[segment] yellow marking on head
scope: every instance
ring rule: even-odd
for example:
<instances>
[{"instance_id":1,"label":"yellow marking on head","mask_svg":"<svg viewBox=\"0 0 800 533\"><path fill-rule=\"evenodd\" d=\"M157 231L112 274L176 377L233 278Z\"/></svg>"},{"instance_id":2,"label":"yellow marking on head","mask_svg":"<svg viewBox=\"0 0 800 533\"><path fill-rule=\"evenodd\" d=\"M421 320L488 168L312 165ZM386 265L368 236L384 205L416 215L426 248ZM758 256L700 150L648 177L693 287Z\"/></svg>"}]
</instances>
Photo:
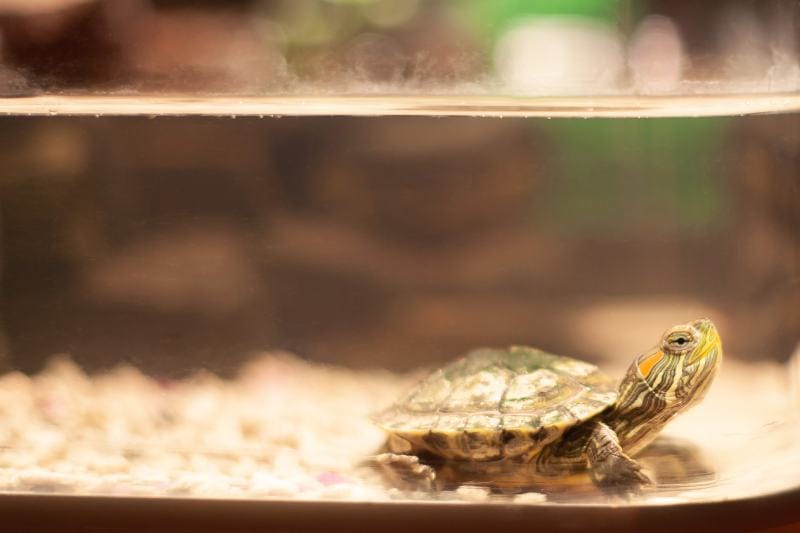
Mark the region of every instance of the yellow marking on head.
<instances>
[{"instance_id":1,"label":"yellow marking on head","mask_svg":"<svg viewBox=\"0 0 800 533\"><path fill-rule=\"evenodd\" d=\"M695 350L689 360L689 364L693 364L701 360L709 354L715 348L718 358L722 358L721 340L716 329L712 325L703 336L701 343Z\"/></svg>"},{"instance_id":2,"label":"yellow marking on head","mask_svg":"<svg viewBox=\"0 0 800 533\"><path fill-rule=\"evenodd\" d=\"M638 364L639 371L643 377L647 378L649 374L654 366L664 357L664 353L660 350L642 359Z\"/></svg>"}]
</instances>

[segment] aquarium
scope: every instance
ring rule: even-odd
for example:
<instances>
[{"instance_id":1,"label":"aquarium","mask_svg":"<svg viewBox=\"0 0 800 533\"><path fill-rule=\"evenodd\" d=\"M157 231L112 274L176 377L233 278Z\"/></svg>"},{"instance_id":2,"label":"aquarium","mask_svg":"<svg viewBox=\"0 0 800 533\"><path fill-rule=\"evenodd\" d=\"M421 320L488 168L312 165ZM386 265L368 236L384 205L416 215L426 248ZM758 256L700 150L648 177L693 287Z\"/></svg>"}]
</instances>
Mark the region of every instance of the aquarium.
<instances>
[{"instance_id":1,"label":"aquarium","mask_svg":"<svg viewBox=\"0 0 800 533\"><path fill-rule=\"evenodd\" d=\"M618 530L693 526L761 528L800 525L800 101L799 6L789 1L642 2L610 1L255 0L230 2L54 0L32 3L5 0L0 5L0 506L10 524L57 529L66 522L97 529L275 528L288 530L461 529L606 526ZM550 452L582 466L568 472L541 466ZM521 434L526 452L511 452Z\"/></svg>"}]
</instances>

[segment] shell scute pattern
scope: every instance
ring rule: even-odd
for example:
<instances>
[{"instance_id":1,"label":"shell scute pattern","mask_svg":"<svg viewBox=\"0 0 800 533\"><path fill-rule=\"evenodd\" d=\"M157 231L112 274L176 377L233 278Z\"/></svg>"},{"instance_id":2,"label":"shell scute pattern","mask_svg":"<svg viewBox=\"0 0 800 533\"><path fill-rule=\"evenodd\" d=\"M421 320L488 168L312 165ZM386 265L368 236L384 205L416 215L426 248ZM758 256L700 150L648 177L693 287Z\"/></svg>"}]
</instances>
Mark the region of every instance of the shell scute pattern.
<instances>
[{"instance_id":1,"label":"shell scute pattern","mask_svg":"<svg viewBox=\"0 0 800 533\"><path fill-rule=\"evenodd\" d=\"M456 376L452 382L450 397L440 404L440 411L447 412L459 412L496 410L513 376L511 372L501 367L494 367L480 370L472 374Z\"/></svg>"},{"instance_id":2,"label":"shell scute pattern","mask_svg":"<svg viewBox=\"0 0 800 533\"><path fill-rule=\"evenodd\" d=\"M451 415L441 414L435 424L435 429L442 432L459 432L464 430L468 420L464 415L460 414Z\"/></svg>"},{"instance_id":3,"label":"shell scute pattern","mask_svg":"<svg viewBox=\"0 0 800 533\"><path fill-rule=\"evenodd\" d=\"M513 347L506 350L486 349L475 350L463 358L433 373L400 402L376 418L377 423L416 449L449 458L483 461L537 453L542 447L560 437L566 429L592 417L614 403L617 398L615 383L591 364L525 347Z\"/></svg>"},{"instance_id":4,"label":"shell scute pattern","mask_svg":"<svg viewBox=\"0 0 800 533\"><path fill-rule=\"evenodd\" d=\"M500 411L512 413L521 412L541 411L542 406L547 406L565 401L583 391L584 387L579 383L567 376L561 375L548 369L541 368L529 373L519 374L511 382L506 390L506 394L500 406Z\"/></svg>"}]
</instances>

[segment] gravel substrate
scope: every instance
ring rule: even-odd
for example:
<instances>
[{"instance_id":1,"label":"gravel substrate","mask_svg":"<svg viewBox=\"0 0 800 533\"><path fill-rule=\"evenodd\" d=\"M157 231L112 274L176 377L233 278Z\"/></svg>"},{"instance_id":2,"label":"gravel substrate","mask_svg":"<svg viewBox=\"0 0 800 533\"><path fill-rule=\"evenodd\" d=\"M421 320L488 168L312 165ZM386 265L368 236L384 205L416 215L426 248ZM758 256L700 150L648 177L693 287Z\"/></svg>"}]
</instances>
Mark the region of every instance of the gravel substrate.
<instances>
[{"instance_id":1,"label":"gravel substrate","mask_svg":"<svg viewBox=\"0 0 800 533\"><path fill-rule=\"evenodd\" d=\"M391 401L405 382L386 372L357 372L311 365L289 355L275 354L258 358L243 369L236 380L224 380L205 372L183 381L160 381L147 377L131 366L122 367L105 374L89 377L69 359L54 359L44 372L33 377L11 372L0 379L0 487L7 491L47 491L108 494L340 498L386 498L376 482L354 474L354 466L380 446L382 435L368 420L370 410Z\"/></svg>"},{"instance_id":2,"label":"gravel substrate","mask_svg":"<svg viewBox=\"0 0 800 533\"><path fill-rule=\"evenodd\" d=\"M369 415L397 398L416 377L380 371L358 371L312 364L287 354L264 354L245 366L235 380L225 380L205 372L183 381L159 381L128 366L90 377L66 357L54 359L44 372L32 377L13 372L0 377L0 491L121 495L321 499L375 501L431 497L431 495L402 493L386 485L381 475L363 464L379 448L384 435L370 423ZM644 497L652 502L685 501L743 496L786 488L800 480L800 455L795 450L797 426L789 416L789 389L786 368L774 364L748 365L729 361L708 398L698 409L674 422L668 431L698 445L705 460L716 474L712 483L653 491ZM482 501L496 497L483 487L464 486L435 497L441 500ZM546 498L535 491L513 496L519 503L541 503Z\"/></svg>"}]
</instances>

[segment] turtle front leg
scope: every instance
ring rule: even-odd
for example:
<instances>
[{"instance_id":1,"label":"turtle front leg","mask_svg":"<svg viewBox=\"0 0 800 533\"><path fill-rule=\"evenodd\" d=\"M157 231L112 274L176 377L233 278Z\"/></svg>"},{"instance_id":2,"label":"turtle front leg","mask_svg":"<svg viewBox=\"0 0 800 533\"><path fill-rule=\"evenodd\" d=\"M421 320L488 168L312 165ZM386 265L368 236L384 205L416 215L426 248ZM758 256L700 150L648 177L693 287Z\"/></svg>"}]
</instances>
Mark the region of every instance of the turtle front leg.
<instances>
[{"instance_id":1,"label":"turtle front leg","mask_svg":"<svg viewBox=\"0 0 800 533\"><path fill-rule=\"evenodd\" d=\"M375 461L382 469L385 475L395 487L407 490L416 490L429 491L435 489L436 474L434 469L430 466L422 463L418 457L414 455L410 455L391 453L381 453L375 457Z\"/></svg>"},{"instance_id":2,"label":"turtle front leg","mask_svg":"<svg viewBox=\"0 0 800 533\"><path fill-rule=\"evenodd\" d=\"M594 483L605 492L624 496L639 493L644 485L652 484L650 480L642 471L639 464L624 453L617 434L607 425L601 422L593 422L585 450L588 463L590 476Z\"/></svg>"}]
</instances>

